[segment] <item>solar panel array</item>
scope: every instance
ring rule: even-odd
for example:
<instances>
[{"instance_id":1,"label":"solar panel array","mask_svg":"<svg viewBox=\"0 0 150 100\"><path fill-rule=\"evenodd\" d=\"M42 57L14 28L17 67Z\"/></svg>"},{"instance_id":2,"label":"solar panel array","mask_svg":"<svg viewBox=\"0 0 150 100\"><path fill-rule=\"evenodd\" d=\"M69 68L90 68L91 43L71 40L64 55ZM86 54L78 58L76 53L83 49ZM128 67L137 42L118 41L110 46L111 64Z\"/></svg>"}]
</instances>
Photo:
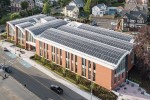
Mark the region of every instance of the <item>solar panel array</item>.
<instances>
[{"instance_id":1,"label":"solar panel array","mask_svg":"<svg viewBox=\"0 0 150 100\"><path fill-rule=\"evenodd\" d=\"M107 46L102 44L100 45L99 45L96 43L91 41L87 41L88 39L82 37L76 36L66 32L51 28L52 29L49 29L43 32L40 36L44 38L55 42L71 48L87 54L103 60L114 64L117 64L119 60L126 52L126 51L111 47L110 45L109 48L107 44Z\"/></svg>"},{"instance_id":2,"label":"solar panel array","mask_svg":"<svg viewBox=\"0 0 150 100\"><path fill-rule=\"evenodd\" d=\"M78 28L86 30L93 32L94 32L104 35L116 38L121 40L128 41L128 42L132 40L133 38L133 36L121 33L122 32L118 32L106 29L98 27L96 27L89 25L83 24L78 27Z\"/></svg>"},{"instance_id":3,"label":"solar panel array","mask_svg":"<svg viewBox=\"0 0 150 100\"><path fill-rule=\"evenodd\" d=\"M55 19L57 20L53 20L39 25L32 26L26 29L29 29L34 35L38 35L45 31L47 29L52 28L56 28L62 25L68 24L67 23L67 22L63 20L59 19Z\"/></svg>"},{"instance_id":4,"label":"solar panel array","mask_svg":"<svg viewBox=\"0 0 150 100\"><path fill-rule=\"evenodd\" d=\"M24 28L28 27L33 26L33 24L29 22L23 22L25 23L17 24L17 25L24 29Z\"/></svg>"},{"instance_id":5,"label":"solar panel array","mask_svg":"<svg viewBox=\"0 0 150 100\"><path fill-rule=\"evenodd\" d=\"M15 25L20 23L27 22L27 21L30 22L35 22L34 18L36 18L38 21L41 17L42 18L47 16L43 14L38 14L40 15L36 15L32 16L19 19L11 21L8 21L12 24Z\"/></svg>"},{"instance_id":6,"label":"solar panel array","mask_svg":"<svg viewBox=\"0 0 150 100\"><path fill-rule=\"evenodd\" d=\"M72 34L83 37L96 41L102 43L112 46L123 49L123 50L127 50L128 51L132 50L133 46L133 44L128 42L124 41L114 38L107 36L92 32L88 31L82 29L74 28L73 27L64 25L64 26L59 27L58 29Z\"/></svg>"},{"instance_id":7,"label":"solar panel array","mask_svg":"<svg viewBox=\"0 0 150 100\"><path fill-rule=\"evenodd\" d=\"M42 18L43 19L47 21L55 20L57 18L50 16Z\"/></svg>"}]
</instances>

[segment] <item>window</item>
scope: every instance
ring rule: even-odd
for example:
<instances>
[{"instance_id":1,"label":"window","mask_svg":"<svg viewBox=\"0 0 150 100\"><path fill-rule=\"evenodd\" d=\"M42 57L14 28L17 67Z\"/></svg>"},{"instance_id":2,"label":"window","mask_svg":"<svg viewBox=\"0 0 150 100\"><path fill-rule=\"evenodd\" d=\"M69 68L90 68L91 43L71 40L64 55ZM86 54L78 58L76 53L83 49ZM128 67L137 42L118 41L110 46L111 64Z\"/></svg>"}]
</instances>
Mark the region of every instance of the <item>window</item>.
<instances>
[{"instance_id":1,"label":"window","mask_svg":"<svg viewBox=\"0 0 150 100\"><path fill-rule=\"evenodd\" d=\"M117 78L115 76L114 81L114 85L117 81Z\"/></svg>"},{"instance_id":2,"label":"window","mask_svg":"<svg viewBox=\"0 0 150 100\"><path fill-rule=\"evenodd\" d=\"M71 60L73 60L73 54L71 54Z\"/></svg>"},{"instance_id":3,"label":"window","mask_svg":"<svg viewBox=\"0 0 150 100\"><path fill-rule=\"evenodd\" d=\"M82 76L86 76L86 59L82 58Z\"/></svg>"},{"instance_id":4,"label":"window","mask_svg":"<svg viewBox=\"0 0 150 100\"><path fill-rule=\"evenodd\" d=\"M69 55L70 56L69 52L65 52L66 54L66 68L70 69L68 68L70 68L70 64L69 57L70 59Z\"/></svg>"},{"instance_id":5,"label":"window","mask_svg":"<svg viewBox=\"0 0 150 100\"><path fill-rule=\"evenodd\" d=\"M124 71L122 74L122 78L124 78Z\"/></svg>"},{"instance_id":6,"label":"window","mask_svg":"<svg viewBox=\"0 0 150 100\"><path fill-rule=\"evenodd\" d=\"M93 63L93 70L96 70L96 65L97 64Z\"/></svg>"},{"instance_id":7,"label":"window","mask_svg":"<svg viewBox=\"0 0 150 100\"><path fill-rule=\"evenodd\" d=\"M95 73L93 73L93 81L95 81Z\"/></svg>"},{"instance_id":8,"label":"window","mask_svg":"<svg viewBox=\"0 0 150 100\"><path fill-rule=\"evenodd\" d=\"M88 71L88 79L91 79L91 71Z\"/></svg>"},{"instance_id":9,"label":"window","mask_svg":"<svg viewBox=\"0 0 150 100\"><path fill-rule=\"evenodd\" d=\"M60 48L60 65L62 65L62 50Z\"/></svg>"},{"instance_id":10,"label":"window","mask_svg":"<svg viewBox=\"0 0 150 100\"><path fill-rule=\"evenodd\" d=\"M88 61L88 68L91 68L91 63L92 62Z\"/></svg>"},{"instance_id":11,"label":"window","mask_svg":"<svg viewBox=\"0 0 150 100\"><path fill-rule=\"evenodd\" d=\"M118 75L118 81L120 81L120 75Z\"/></svg>"},{"instance_id":12,"label":"window","mask_svg":"<svg viewBox=\"0 0 150 100\"><path fill-rule=\"evenodd\" d=\"M77 73L78 68L77 70L78 67L77 58L77 57L75 54L75 72Z\"/></svg>"}]
</instances>

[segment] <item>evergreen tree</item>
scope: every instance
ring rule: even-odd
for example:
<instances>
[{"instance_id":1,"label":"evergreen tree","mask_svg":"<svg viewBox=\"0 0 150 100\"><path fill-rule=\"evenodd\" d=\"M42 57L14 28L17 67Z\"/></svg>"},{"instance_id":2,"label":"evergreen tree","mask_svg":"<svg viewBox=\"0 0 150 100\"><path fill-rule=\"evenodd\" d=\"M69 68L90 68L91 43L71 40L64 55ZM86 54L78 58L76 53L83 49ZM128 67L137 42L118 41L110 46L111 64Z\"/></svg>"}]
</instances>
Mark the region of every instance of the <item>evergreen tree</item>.
<instances>
[{"instance_id":1,"label":"evergreen tree","mask_svg":"<svg viewBox=\"0 0 150 100\"><path fill-rule=\"evenodd\" d=\"M45 5L44 6L42 11L44 12L42 13L49 15L51 10L51 7L49 3L47 2L43 4Z\"/></svg>"},{"instance_id":2,"label":"evergreen tree","mask_svg":"<svg viewBox=\"0 0 150 100\"><path fill-rule=\"evenodd\" d=\"M87 13L90 13L91 9L90 10L91 4L91 0L87 0L87 1L84 7L84 11Z\"/></svg>"}]
</instances>

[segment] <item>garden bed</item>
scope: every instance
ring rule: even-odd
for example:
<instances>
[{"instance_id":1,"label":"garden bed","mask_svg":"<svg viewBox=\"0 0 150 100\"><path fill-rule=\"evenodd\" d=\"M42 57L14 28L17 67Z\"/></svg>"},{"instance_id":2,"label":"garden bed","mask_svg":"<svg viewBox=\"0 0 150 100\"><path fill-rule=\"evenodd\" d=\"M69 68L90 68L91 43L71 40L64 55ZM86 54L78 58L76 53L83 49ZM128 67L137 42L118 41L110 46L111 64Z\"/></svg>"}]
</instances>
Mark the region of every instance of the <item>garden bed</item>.
<instances>
[{"instance_id":1,"label":"garden bed","mask_svg":"<svg viewBox=\"0 0 150 100\"><path fill-rule=\"evenodd\" d=\"M35 55L29 58L31 59L42 65L47 68L51 70L59 75L63 77L69 81L77 85L79 88L84 89L84 90L89 92L91 89L91 82L88 80L68 70L67 70L64 68L60 66L55 64L55 63L48 61L42 57L38 56L39 55ZM93 95L94 95L102 99L103 100L116 100L117 98L117 96L113 93L110 91L102 87L97 85L98 84L92 83L93 91Z\"/></svg>"}]
</instances>

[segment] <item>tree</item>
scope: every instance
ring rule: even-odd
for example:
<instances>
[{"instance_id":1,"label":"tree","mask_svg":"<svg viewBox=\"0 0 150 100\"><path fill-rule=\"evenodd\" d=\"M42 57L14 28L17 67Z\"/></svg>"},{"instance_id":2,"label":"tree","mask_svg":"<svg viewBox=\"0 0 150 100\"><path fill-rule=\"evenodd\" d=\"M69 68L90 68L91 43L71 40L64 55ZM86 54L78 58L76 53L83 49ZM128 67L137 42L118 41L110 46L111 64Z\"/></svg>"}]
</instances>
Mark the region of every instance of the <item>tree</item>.
<instances>
[{"instance_id":1,"label":"tree","mask_svg":"<svg viewBox=\"0 0 150 100\"><path fill-rule=\"evenodd\" d=\"M144 26L138 31L140 32L136 37L135 41L136 45L134 50L136 55L137 61L136 65L138 66L142 66L141 69L143 74L147 73L146 74L149 78L150 79L149 75L150 77L150 50L148 50L148 48L150 49L150 33L149 29L150 31L150 26Z\"/></svg>"},{"instance_id":2,"label":"tree","mask_svg":"<svg viewBox=\"0 0 150 100\"><path fill-rule=\"evenodd\" d=\"M45 4L44 2L44 6L42 11L44 14L48 14L49 16L51 9L50 3L46 2Z\"/></svg>"},{"instance_id":3,"label":"tree","mask_svg":"<svg viewBox=\"0 0 150 100\"><path fill-rule=\"evenodd\" d=\"M23 10L27 10L28 6L29 8L29 3L26 1L22 1L21 3L21 7Z\"/></svg>"},{"instance_id":4,"label":"tree","mask_svg":"<svg viewBox=\"0 0 150 100\"><path fill-rule=\"evenodd\" d=\"M14 13L10 15L10 19L13 20L21 17L19 13Z\"/></svg>"},{"instance_id":5,"label":"tree","mask_svg":"<svg viewBox=\"0 0 150 100\"><path fill-rule=\"evenodd\" d=\"M90 10L91 6L91 0L87 0L87 1L84 7L84 11L87 13L90 13L91 9Z\"/></svg>"},{"instance_id":6,"label":"tree","mask_svg":"<svg viewBox=\"0 0 150 100\"><path fill-rule=\"evenodd\" d=\"M25 17L29 15L28 14L26 11L20 11L19 13L21 17Z\"/></svg>"}]
</instances>

